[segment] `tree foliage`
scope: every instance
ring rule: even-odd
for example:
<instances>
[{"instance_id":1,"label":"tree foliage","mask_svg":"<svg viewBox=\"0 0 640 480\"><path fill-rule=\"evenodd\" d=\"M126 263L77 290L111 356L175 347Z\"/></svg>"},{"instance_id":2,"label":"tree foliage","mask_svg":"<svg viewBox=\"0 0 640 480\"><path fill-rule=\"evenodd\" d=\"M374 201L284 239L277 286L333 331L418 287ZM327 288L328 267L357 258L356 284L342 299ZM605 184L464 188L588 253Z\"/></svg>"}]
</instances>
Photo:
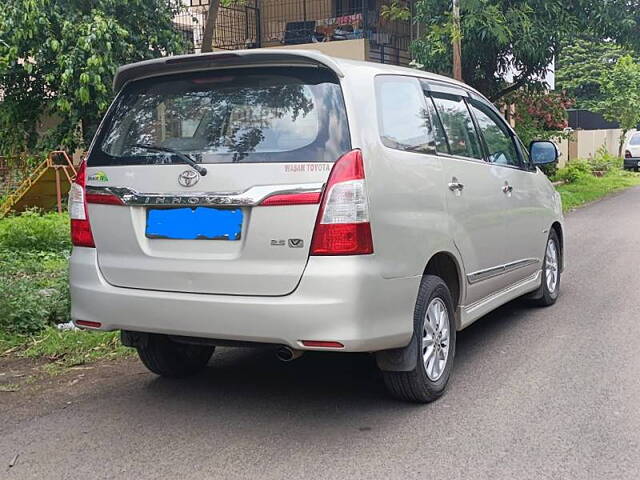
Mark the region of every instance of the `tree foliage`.
<instances>
[{"instance_id":1,"label":"tree foliage","mask_svg":"<svg viewBox=\"0 0 640 480\"><path fill-rule=\"evenodd\" d=\"M630 49L621 46L609 40L597 40L585 38L578 38L568 45L562 47L556 63L556 87L566 91L576 102L577 108L594 109L603 99L603 93L601 89L601 83L604 73L613 67L620 58L631 53Z\"/></svg>"},{"instance_id":2,"label":"tree foliage","mask_svg":"<svg viewBox=\"0 0 640 480\"><path fill-rule=\"evenodd\" d=\"M640 64L636 63L629 54L620 58L614 66L604 72L600 81L600 86L602 94L602 99L599 103L597 108L603 115L606 120L618 122L622 131L619 147L619 153L621 157L626 134L640 124Z\"/></svg>"},{"instance_id":3,"label":"tree foliage","mask_svg":"<svg viewBox=\"0 0 640 480\"><path fill-rule=\"evenodd\" d=\"M462 66L464 80L495 100L523 86L539 84L543 81L548 69L562 44L575 37L577 32L588 32L599 38L609 38L631 43L640 42L634 32L638 32L640 5L640 0L577 0L569 2L565 0L462 0L461 7ZM452 39L456 34L453 27L450 0L416 0L416 21L424 25L424 34L412 44L412 48L416 61L428 70L450 75L452 68ZM513 82L507 82L504 77L510 73L514 74Z\"/></svg>"},{"instance_id":4,"label":"tree foliage","mask_svg":"<svg viewBox=\"0 0 640 480\"><path fill-rule=\"evenodd\" d=\"M573 101L563 92L546 92L524 88L510 94L504 98L505 103L512 106L516 129L519 136L526 145L535 140L545 140L553 138L562 138L567 135L561 132L568 126L568 116L566 110L573 105Z\"/></svg>"},{"instance_id":5,"label":"tree foliage","mask_svg":"<svg viewBox=\"0 0 640 480\"><path fill-rule=\"evenodd\" d=\"M107 109L113 94L111 86L118 65L165 55L183 52L186 46L182 36L173 26L172 20L179 7L179 1L159 0L3 0L0 10L0 91L3 97L0 103L0 152L11 153L28 150L58 147L74 148L87 145L101 117ZM54 118L57 125L39 139L36 129L39 120L45 116Z\"/></svg>"}]
</instances>

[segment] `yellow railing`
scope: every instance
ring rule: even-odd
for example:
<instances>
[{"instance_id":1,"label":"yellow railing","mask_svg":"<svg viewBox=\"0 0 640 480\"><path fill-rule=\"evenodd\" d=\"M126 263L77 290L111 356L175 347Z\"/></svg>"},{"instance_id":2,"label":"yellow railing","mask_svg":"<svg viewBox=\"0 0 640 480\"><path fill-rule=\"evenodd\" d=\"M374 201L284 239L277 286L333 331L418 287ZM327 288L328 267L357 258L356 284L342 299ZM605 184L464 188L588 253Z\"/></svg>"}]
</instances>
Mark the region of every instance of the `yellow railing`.
<instances>
[{"instance_id":1,"label":"yellow railing","mask_svg":"<svg viewBox=\"0 0 640 480\"><path fill-rule=\"evenodd\" d=\"M15 206L40 179L49 169L55 169L58 213L61 213L61 196L60 171L63 172L69 184L74 180L76 174L76 170L71 159L65 151L55 151L50 153L46 159L38 165L20 185L10 194L6 197L0 206L0 218L9 213Z\"/></svg>"}]
</instances>

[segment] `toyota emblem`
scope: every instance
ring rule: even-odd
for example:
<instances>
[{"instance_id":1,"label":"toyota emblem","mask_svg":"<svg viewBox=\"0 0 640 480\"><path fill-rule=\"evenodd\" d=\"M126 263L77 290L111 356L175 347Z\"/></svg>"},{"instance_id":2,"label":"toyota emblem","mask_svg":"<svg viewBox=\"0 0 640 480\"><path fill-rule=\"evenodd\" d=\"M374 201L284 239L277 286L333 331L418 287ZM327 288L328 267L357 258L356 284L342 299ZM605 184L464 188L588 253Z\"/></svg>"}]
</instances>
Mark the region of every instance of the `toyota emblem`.
<instances>
[{"instance_id":1,"label":"toyota emblem","mask_svg":"<svg viewBox=\"0 0 640 480\"><path fill-rule=\"evenodd\" d=\"M191 187L197 184L200 178L200 176L196 171L192 170L186 170L179 175L178 180L179 184L184 187Z\"/></svg>"}]
</instances>

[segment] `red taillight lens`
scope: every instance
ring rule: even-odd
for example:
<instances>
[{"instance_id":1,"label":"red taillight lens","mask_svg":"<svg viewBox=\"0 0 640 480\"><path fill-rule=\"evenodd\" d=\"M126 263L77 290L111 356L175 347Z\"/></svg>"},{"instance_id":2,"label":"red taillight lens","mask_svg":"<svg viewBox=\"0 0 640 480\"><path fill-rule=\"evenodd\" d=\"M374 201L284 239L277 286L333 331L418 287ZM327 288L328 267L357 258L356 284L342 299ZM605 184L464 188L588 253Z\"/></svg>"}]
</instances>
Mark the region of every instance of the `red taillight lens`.
<instances>
[{"instance_id":1,"label":"red taillight lens","mask_svg":"<svg viewBox=\"0 0 640 480\"><path fill-rule=\"evenodd\" d=\"M373 247L371 231L369 223L356 223L354 224L318 224L315 229L311 253L313 255L356 255L369 254L373 253Z\"/></svg>"},{"instance_id":2,"label":"red taillight lens","mask_svg":"<svg viewBox=\"0 0 640 480\"><path fill-rule=\"evenodd\" d=\"M85 190L86 182L86 161L83 161L77 173L75 181L72 183L69 195L69 211L71 222L71 238L73 246L90 247L95 247L94 241L88 216L86 204L86 194Z\"/></svg>"},{"instance_id":3,"label":"red taillight lens","mask_svg":"<svg viewBox=\"0 0 640 480\"><path fill-rule=\"evenodd\" d=\"M346 154L337 161L331 172L323 195L311 245L310 255L361 255L373 253L373 244L369 218L364 169L362 154L358 149Z\"/></svg>"},{"instance_id":4,"label":"red taillight lens","mask_svg":"<svg viewBox=\"0 0 640 480\"><path fill-rule=\"evenodd\" d=\"M625 153L625 158L632 158L632 155L630 151L628 150L626 150Z\"/></svg>"},{"instance_id":5,"label":"red taillight lens","mask_svg":"<svg viewBox=\"0 0 640 480\"><path fill-rule=\"evenodd\" d=\"M123 206L124 202L118 196L110 194L94 194L86 193L86 199L87 203L92 204L97 204L112 205Z\"/></svg>"},{"instance_id":6,"label":"red taillight lens","mask_svg":"<svg viewBox=\"0 0 640 480\"><path fill-rule=\"evenodd\" d=\"M299 205L316 204L320 203L321 193L293 193L291 194L279 194L273 195L267 198L260 203L260 206L280 206Z\"/></svg>"}]
</instances>

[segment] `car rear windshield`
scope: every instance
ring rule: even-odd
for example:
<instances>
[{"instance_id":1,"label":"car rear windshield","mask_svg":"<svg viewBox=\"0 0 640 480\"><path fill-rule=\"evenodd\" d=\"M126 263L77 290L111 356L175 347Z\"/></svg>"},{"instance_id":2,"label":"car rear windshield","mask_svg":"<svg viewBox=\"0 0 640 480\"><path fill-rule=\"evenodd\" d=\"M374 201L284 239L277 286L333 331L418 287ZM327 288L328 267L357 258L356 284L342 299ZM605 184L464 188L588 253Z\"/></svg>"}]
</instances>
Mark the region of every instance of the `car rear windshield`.
<instances>
[{"instance_id":1,"label":"car rear windshield","mask_svg":"<svg viewBox=\"0 0 640 480\"><path fill-rule=\"evenodd\" d=\"M183 163L178 157L170 153L152 151L144 146L176 150L189 155L199 163L333 162L351 148L345 108L339 83L331 72L314 68L254 68L165 76L131 83L121 92L99 132L88 160L89 166Z\"/></svg>"}]
</instances>

